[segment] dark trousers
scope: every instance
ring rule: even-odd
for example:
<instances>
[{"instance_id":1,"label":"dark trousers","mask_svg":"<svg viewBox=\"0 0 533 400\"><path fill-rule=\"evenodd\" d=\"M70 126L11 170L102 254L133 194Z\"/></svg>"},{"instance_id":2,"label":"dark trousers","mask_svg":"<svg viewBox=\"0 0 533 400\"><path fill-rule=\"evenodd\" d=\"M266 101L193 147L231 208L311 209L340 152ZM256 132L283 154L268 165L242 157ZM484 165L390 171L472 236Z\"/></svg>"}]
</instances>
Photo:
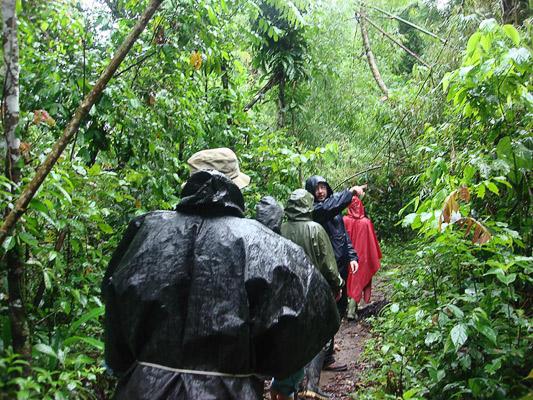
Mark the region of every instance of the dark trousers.
<instances>
[{"instance_id":1,"label":"dark trousers","mask_svg":"<svg viewBox=\"0 0 533 400\"><path fill-rule=\"evenodd\" d=\"M346 281L347 283L348 272L349 260L339 260L337 264L338 271L345 283L342 288L341 297L337 303L337 309L342 320L346 315L348 305L347 288Z\"/></svg>"}]
</instances>

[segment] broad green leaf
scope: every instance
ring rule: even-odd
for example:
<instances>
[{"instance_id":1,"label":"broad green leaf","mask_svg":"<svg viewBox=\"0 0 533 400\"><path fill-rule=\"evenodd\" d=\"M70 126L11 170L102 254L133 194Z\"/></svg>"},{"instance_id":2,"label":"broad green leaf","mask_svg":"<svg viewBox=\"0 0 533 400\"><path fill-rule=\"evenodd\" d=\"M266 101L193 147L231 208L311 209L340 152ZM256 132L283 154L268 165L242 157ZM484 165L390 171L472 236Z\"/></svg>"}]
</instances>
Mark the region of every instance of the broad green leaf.
<instances>
[{"instance_id":1,"label":"broad green leaf","mask_svg":"<svg viewBox=\"0 0 533 400\"><path fill-rule=\"evenodd\" d=\"M518 45L520 41L520 37L519 33L513 25L507 24L503 26L503 30L508 37L512 40L515 46L517 46Z\"/></svg>"},{"instance_id":2,"label":"broad green leaf","mask_svg":"<svg viewBox=\"0 0 533 400\"><path fill-rule=\"evenodd\" d=\"M41 201L34 198L30 202L29 208L32 209L34 209L43 213L48 213L49 210L45 203L41 202Z\"/></svg>"},{"instance_id":3,"label":"broad green leaf","mask_svg":"<svg viewBox=\"0 0 533 400\"><path fill-rule=\"evenodd\" d=\"M465 343L468 338L467 330L465 325L461 323L459 323L453 327L450 334L452 342L457 350L458 349Z\"/></svg>"},{"instance_id":4,"label":"broad green leaf","mask_svg":"<svg viewBox=\"0 0 533 400\"><path fill-rule=\"evenodd\" d=\"M101 222L103 223L99 223L98 226L100 229L102 231L107 234L111 234L114 232L113 228L109 225L105 223Z\"/></svg>"},{"instance_id":5,"label":"broad green leaf","mask_svg":"<svg viewBox=\"0 0 533 400\"><path fill-rule=\"evenodd\" d=\"M447 306L452 312L457 319L462 319L464 316L464 314L462 310L456 306L452 304L447 305Z\"/></svg>"},{"instance_id":6,"label":"broad green leaf","mask_svg":"<svg viewBox=\"0 0 533 400\"><path fill-rule=\"evenodd\" d=\"M507 286L514 282L516 279L516 275L517 274L513 273L508 275L500 274L496 274L497 279L499 280Z\"/></svg>"},{"instance_id":7,"label":"broad green leaf","mask_svg":"<svg viewBox=\"0 0 533 400\"><path fill-rule=\"evenodd\" d=\"M45 284L45 288L48 290L50 290L52 287L52 285L49 273L47 270L44 270L43 273L43 279Z\"/></svg>"},{"instance_id":8,"label":"broad green leaf","mask_svg":"<svg viewBox=\"0 0 533 400\"><path fill-rule=\"evenodd\" d=\"M54 185L62 194L67 201L68 203L72 204L72 199L69 193L58 183L54 183Z\"/></svg>"},{"instance_id":9,"label":"broad green leaf","mask_svg":"<svg viewBox=\"0 0 533 400\"><path fill-rule=\"evenodd\" d=\"M2 246L6 252L10 250L15 246L16 242L16 240L14 236L11 236L7 237L2 245Z\"/></svg>"},{"instance_id":10,"label":"broad green leaf","mask_svg":"<svg viewBox=\"0 0 533 400\"><path fill-rule=\"evenodd\" d=\"M413 388L405 392L404 393L402 397L403 400L408 400L412 398L419 392L419 389L417 388Z\"/></svg>"},{"instance_id":11,"label":"broad green leaf","mask_svg":"<svg viewBox=\"0 0 533 400\"><path fill-rule=\"evenodd\" d=\"M429 346L435 342L441 337L441 333L439 332L431 332L426 335L425 342L426 345Z\"/></svg>"},{"instance_id":12,"label":"broad green leaf","mask_svg":"<svg viewBox=\"0 0 533 400\"><path fill-rule=\"evenodd\" d=\"M485 195L486 189L486 188L484 184L480 184L477 188L477 196L481 199L483 199Z\"/></svg>"},{"instance_id":13,"label":"broad green leaf","mask_svg":"<svg viewBox=\"0 0 533 400\"><path fill-rule=\"evenodd\" d=\"M509 56L516 64L520 65L528 61L531 55L530 56L530 51L523 47L519 48L513 48L509 50Z\"/></svg>"},{"instance_id":14,"label":"broad green leaf","mask_svg":"<svg viewBox=\"0 0 533 400\"><path fill-rule=\"evenodd\" d=\"M105 310L106 309L102 306L103 307L97 307L92 309L77 320L73 322L69 329L69 332L76 332L80 326L90 320L98 317L104 314Z\"/></svg>"},{"instance_id":15,"label":"broad green leaf","mask_svg":"<svg viewBox=\"0 0 533 400\"><path fill-rule=\"evenodd\" d=\"M486 386L485 381L485 379L479 378L470 378L472 379L468 379L468 385L472 392L472 393L476 398L481 395L484 391Z\"/></svg>"},{"instance_id":16,"label":"broad green leaf","mask_svg":"<svg viewBox=\"0 0 533 400\"><path fill-rule=\"evenodd\" d=\"M486 183L487 188L492 192L496 194L499 194L499 192L498 188L494 183L489 181L489 182Z\"/></svg>"},{"instance_id":17,"label":"broad green leaf","mask_svg":"<svg viewBox=\"0 0 533 400\"><path fill-rule=\"evenodd\" d=\"M496 346L497 344L497 337L496 333L492 328L487 325L483 324L475 324L476 329L481 333L488 339Z\"/></svg>"},{"instance_id":18,"label":"broad green leaf","mask_svg":"<svg viewBox=\"0 0 533 400\"><path fill-rule=\"evenodd\" d=\"M467 43L467 46L466 51L469 55L473 53L477 47L478 44L481 38L481 33L479 32L475 32L469 39Z\"/></svg>"},{"instance_id":19,"label":"broad green leaf","mask_svg":"<svg viewBox=\"0 0 533 400\"><path fill-rule=\"evenodd\" d=\"M18 235L21 240L31 246L38 246L39 243L37 239L31 234L27 232L20 232Z\"/></svg>"},{"instance_id":20,"label":"broad green leaf","mask_svg":"<svg viewBox=\"0 0 533 400\"><path fill-rule=\"evenodd\" d=\"M104 349L104 343L101 341L97 339L91 337L79 336L73 336L64 340L63 344L65 345L63 346L69 346L76 342L81 341L82 341L92 346L101 351L105 350Z\"/></svg>"},{"instance_id":21,"label":"broad green leaf","mask_svg":"<svg viewBox=\"0 0 533 400\"><path fill-rule=\"evenodd\" d=\"M51 356L55 358L59 358L58 357L56 353L52 348L52 347L46 344L41 343L34 345L33 349L41 353Z\"/></svg>"}]
</instances>

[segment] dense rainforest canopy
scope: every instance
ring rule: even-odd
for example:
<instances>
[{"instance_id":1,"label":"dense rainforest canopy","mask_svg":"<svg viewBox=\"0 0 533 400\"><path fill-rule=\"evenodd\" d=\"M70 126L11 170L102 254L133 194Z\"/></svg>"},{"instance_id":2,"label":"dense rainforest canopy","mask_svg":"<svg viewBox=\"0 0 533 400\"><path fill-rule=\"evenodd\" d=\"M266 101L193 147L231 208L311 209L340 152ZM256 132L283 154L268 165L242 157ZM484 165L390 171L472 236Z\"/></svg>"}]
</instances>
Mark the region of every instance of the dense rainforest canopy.
<instances>
[{"instance_id":1,"label":"dense rainforest canopy","mask_svg":"<svg viewBox=\"0 0 533 400\"><path fill-rule=\"evenodd\" d=\"M252 182L244 191L249 218L261 196L272 195L282 202L312 174L325 175L334 187L368 182L366 205L381 240L394 247L398 263L381 271L390 277L390 303L373 322L373 336L364 355L373 363L353 397L360 399L507 399L531 396L532 390L532 180L533 124L531 10L527 0L299 0L164 0L106 86L97 80L152 0L3 0L2 116L4 171L0 178L0 202L5 216L16 213L16 223L2 229L0 280L0 398L37 399L102 399L110 397L114 383L103 363L101 282L105 267L128 222L135 216L155 209L173 209L179 200L181 185L188 176L187 159L198 150L213 147L232 147ZM37 172L43 179L21 208L15 204ZM57 150L53 145L67 130L71 135L48 169L39 166ZM75 112L84 98L98 89L86 116ZM81 115L79 126L71 121Z\"/></svg>"}]
</instances>

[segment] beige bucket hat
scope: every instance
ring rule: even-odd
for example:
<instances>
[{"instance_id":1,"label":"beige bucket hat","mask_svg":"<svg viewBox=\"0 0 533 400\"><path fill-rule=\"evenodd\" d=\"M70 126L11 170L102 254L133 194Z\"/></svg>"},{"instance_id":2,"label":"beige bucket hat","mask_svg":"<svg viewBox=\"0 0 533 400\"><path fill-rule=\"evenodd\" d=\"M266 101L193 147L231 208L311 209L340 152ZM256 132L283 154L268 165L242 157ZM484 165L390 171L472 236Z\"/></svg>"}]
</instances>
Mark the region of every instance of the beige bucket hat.
<instances>
[{"instance_id":1,"label":"beige bucket hat","mask_svg":"<svg viewBox=\"0 0 533 400\"><path fill-rule=\"evenodd\" d=\"M188 164L191 170L191 174L203 170L216 170L222 173L229 178L241 189L247 186L250 182L250 177L240 171L237 156L230 148L216 148L214 149L208 149L200 151L192 155L187 161Z\"/></svg>"}]
</instances>

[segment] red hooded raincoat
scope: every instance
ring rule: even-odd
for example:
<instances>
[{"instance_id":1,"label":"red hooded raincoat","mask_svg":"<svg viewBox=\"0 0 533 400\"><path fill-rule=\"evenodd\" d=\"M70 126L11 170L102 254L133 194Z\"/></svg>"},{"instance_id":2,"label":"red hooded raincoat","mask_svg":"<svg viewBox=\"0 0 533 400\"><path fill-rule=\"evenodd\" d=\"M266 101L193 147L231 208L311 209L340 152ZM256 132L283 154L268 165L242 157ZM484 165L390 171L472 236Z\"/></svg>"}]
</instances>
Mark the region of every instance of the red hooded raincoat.
<instances>
[{"instance_id":1,"label":"red hooded raincoat","mask_svg":"<svg viewBox=\"0 0 533 400\"><path fill-rule=\"evenodd\" d=\"M358 270L354 275L350 270L347 281L347 294L358 303L363 296L366 303L370 301L372 276L377 272L380 267L380 260L382 256L380 248L374 229L373 223L365 215L364 205L357 196L353 196L352 201L348 209L348 215L344 216L344 222L346 230L359 257L359 266Z\"/></svg>"}]
</instances>

